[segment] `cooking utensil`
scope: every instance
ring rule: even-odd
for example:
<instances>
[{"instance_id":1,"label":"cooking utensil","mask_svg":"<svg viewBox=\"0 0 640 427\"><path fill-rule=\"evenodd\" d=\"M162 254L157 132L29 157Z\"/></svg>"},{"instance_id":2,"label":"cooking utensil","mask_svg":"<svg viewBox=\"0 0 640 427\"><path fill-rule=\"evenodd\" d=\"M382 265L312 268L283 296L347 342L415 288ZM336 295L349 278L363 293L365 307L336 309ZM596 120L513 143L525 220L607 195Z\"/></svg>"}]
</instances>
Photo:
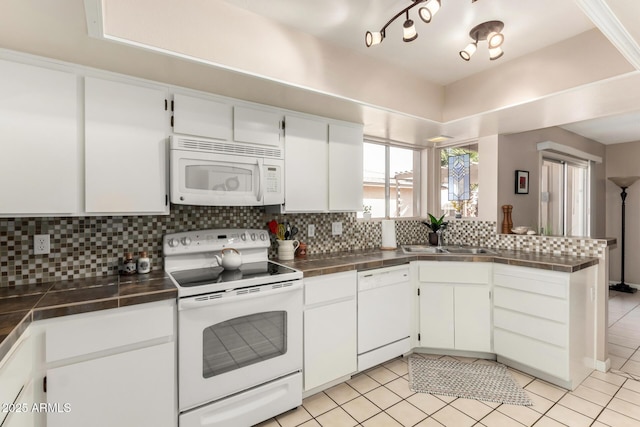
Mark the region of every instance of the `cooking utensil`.
<instances>
[{"instance_id":1,"label":"cooking utensil","mask_svg":"<svg viewBox=\"0 0 640 427\"><path fill-rule=\"evenodd\" d=\"M291 238L292 240L295 236L299 231L300 230L296 227L295 226L291 227Z\"/></svg>"},{"instance_id":2,"label":"cooking utensil","mask_svg":"<svg viewBox=\"0 0 640 427\"><path fill-rule=\"evenodd\" d=\"M278 225L277 234L277 238L281 240L284 240L285 238L285 228L284 224L280 224Z\"/></svg>"},{"instance_id":3,"label":"cooking utensil","mask_svg":"<svg viewBox=\"0 0 640 427\"><path fill-rule=\"evenodd\" d=\"M270 232L276 235L277 235L278 231L278 225L277 221L273 220L269 221L268 225Z\"/></svg>"}]
</instances>

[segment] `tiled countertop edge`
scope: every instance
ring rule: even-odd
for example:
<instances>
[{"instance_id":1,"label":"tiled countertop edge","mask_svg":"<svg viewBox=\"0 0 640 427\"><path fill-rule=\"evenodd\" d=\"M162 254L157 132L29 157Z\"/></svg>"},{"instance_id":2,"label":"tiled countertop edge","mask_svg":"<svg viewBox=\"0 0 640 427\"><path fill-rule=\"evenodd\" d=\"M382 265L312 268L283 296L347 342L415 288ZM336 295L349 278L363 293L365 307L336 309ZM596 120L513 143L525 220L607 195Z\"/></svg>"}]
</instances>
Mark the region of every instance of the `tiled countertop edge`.
<instances>
[{"instance_id":1,"label":"tiled countertop edge","mask_svg":"<svg viewBox=\"0 0 640 427\"><path fill-rule=\"evenodd\" d=\"M177 289L163 271L155 271L147 275L141 276L109 276L85 279L77 279L66 282L57 282L43 286L41 291L34 293L26 293L25 297L33 297L33 303L30 308L0 313L0 360L7 354L33 321L89 312L177 298ZM92 288L104 294L106 289L107 296L102 298L89 298L71 302L64 302L64 297L77 292L91 292ZM56 304L53 300L55 296L61 296L60 303ZM81 282L97 282L82 287ZM5 301L12 297L6 297Z\"/></svg>"},{"instance_id":2,"label":"tiled countertop edge","mask_svg":"<svg viewBox=\"0 0 640 427\"><path fill-rule=\"evenodd\" d=\"M572 273L598 264L600 258L592 257L585 257L557 256L515 251L501 251L496 255L476 255L434 254L408 255L399 250L397 251L379 251L345 252L340 256L336 254L328 254L326 259L321 256L314 256L287 261L278 261L284 264L303 271L305 277L309 277L354 270L365 270L398 265L420 260L441 261L476 262L490 262L555 271Z\"/></svg>"}]
</instances>

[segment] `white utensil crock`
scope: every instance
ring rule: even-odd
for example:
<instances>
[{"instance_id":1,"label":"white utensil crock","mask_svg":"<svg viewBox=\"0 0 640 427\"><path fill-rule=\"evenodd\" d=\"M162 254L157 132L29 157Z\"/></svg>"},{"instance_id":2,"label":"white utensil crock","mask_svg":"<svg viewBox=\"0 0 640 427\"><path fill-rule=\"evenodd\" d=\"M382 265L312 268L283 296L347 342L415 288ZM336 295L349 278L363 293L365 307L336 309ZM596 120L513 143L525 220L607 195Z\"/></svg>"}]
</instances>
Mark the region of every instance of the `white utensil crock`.
<instances>
[{"instance_id":1,"label":"white utensil crock","mask_svg":"<svg viewBox=\"0 0 640 427\"><path fill-rule=\"evenodd\" d=\"M295 252L299 245L299 240L277 240L278 246L278 258L281 260L293 260Z\"/></svg>"}]
</instances>

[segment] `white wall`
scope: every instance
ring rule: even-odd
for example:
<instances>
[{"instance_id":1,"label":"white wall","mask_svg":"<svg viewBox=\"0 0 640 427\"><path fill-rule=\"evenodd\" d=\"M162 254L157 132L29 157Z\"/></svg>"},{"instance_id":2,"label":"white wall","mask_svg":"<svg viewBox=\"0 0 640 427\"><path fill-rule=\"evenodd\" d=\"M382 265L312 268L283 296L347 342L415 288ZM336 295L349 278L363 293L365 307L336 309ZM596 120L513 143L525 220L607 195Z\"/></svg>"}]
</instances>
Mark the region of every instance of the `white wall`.
<instances>
[{"instance_id":1,"label":"white wall","mask_svg":"<svg viewBox=\"0 0 640 427\"><path fill-rule=\"evenodd\" d=\"M637 182L627 189L625 212L626 219L625 228L625 283L640 285L640 264L637 257L640 252L640 182ZM621 195L621 189L610 181L606 180L606 232L607 236L616 238L618 243L610 252L610 280L620 281L621 273ZM640 141L627 143L610 145L606 146L606 176L640 176Z\"/></svg>"},{"instance_id":2,"label":"white wall","mask_svg":"<svg viewBox=\"0 0 640 427\"><path fill-rule=\"evenodd\" d=\"M478 170L479 188L479 212L478 219L485 221L498 221L496 207L498 204L498 182L499 160L498 152L499 142L498 134L490 136L479 138L478 143L479 166Z\"/></svg>"}]
</instances>

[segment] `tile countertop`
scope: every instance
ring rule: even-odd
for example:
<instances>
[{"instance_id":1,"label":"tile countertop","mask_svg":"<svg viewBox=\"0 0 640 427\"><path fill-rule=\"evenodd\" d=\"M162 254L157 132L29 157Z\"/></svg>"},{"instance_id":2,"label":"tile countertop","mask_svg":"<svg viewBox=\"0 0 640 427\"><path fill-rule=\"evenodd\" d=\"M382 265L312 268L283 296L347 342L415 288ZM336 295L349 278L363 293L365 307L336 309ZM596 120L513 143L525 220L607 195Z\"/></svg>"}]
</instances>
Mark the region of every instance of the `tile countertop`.
<instances>
[{"instance_id":1,"label":"tile countertop","mask_svg":"<svg viewBox=\"0 0 640 427\"><path fill-rule=\"evenodd\" d=\"M126 306L169 299L176 299L177 289L164 271L154 271L148 274L128 276L106 276L32 285L23 285L0 288L0 361L32 321Z\"/></svg>"},{"instance_id":2,"label":"tile countertop","mask_svg":"<svg viewBox=\"0 0 640 427\"><path fill-rule=\"evenodd\" d=\"M145 275L123 276L107 276L33 285L23 285L4 288L0 288L0 358L1 360L32 321L169 299L176 299L177 289L164 271L155 271ZM306 258L297 258L292 261L278 261L284 264L303 271L305 277L309 277L352 270L363 270L403 264L417 260L460 261L469 262L492 262L566 272L572 272L598 264L598 258L587 258L572 256L558 256L516 251L496 251L497 254L470 255L450 254L431 254L409 255L399 250L373 250L333 253L310 256Z\"/></svg>"},{"instance_id":3,"label":"tile countertop","mask_svg":"<svg viewBox=\"0 0 640 427\"><path fill-rule=\"evenodd\" d=\"M474 255L462 254L406 254L400 249L395 250L370 250L313 255L303 258L297 258L291 261L276 261L304 272L304 277L309 277L352 270L363 270L398 265L418 260L454 261L473 262L490 262L564 272L574 272L598 264L599 259L594 257L583 257L545 254L510 250L495 250L496 254L478 254Z\"/></svg>"}]
</instances>

